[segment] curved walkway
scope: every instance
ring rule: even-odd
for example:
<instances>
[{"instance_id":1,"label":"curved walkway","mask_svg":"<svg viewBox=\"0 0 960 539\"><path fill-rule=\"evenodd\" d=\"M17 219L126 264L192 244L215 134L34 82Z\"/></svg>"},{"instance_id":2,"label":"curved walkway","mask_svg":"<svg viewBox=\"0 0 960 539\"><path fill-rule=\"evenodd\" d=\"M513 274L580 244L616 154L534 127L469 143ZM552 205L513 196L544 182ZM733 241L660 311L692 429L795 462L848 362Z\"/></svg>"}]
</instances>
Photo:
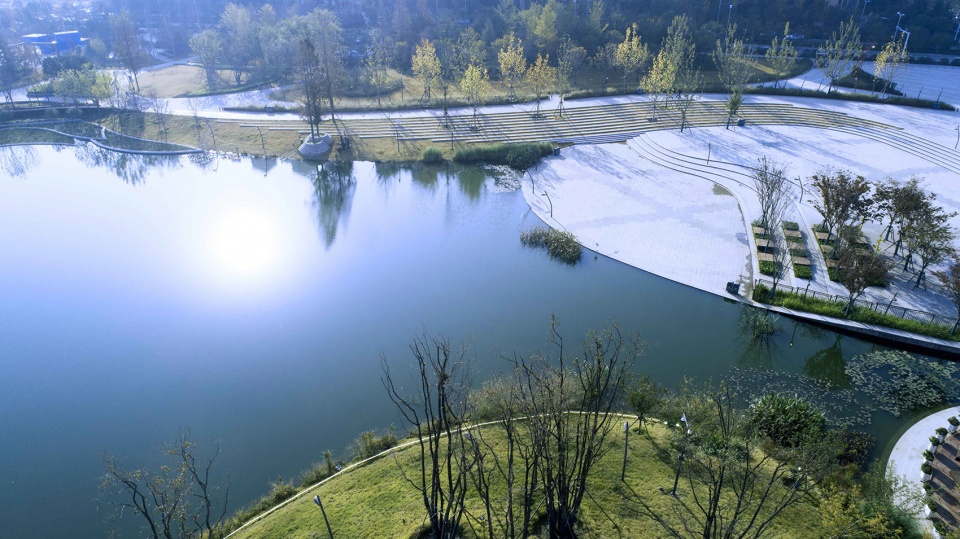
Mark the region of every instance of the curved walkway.
<instances>
[{"instance_id":1,"label":"curved walkway","mask_svg":"<svg viewBox=\"0 0 960 539\"><path fill-rule=\"evenodd\" d=\"M929 444L928 438L936 434L935 430L939 427L948 427L947 418L960 415L960 407L951 407L931 414L912 425L897 441L887 461L887 472L894 471L904 483L912 488L922 491L922 487L920 466L924 460L923 453L927 448ZM929 520L926 519L923 508L919 508L915 515L917 519L921 521L925 530L935 537L939 537Z\"/></svg>"},{"instance_id":2,"label":"curved walkway","mask_svg":"<svg viewBox=\"0 0 960 539\"><path fill-rule=\"evenodd\" d=\"M788 178L808 178L826 167L846 168L870 179L924 177L926 189L938 194L938 201L948 211L960 210L955 184L960 177L960 152L944 144L941 138L958 116L896 107L807 100L819 110L764 97L754 104L755 123L748 121L745 127L698 127L697 123L683 130L652 129L628 140L626 146L613 144L576 146L563 149L559 157L547 158L527 179L523 193L534 212L552 226L572 231L585 247L668 279L725 297L726 282L740 281L740 301L749 302L750 292L759 273L753 234L748 224L760 214L751 176L759 155L786 165ZM893 284L885 289L869 289L864 300L955 317L955 306L932 287L914 288L915 273L902 271L902 260L894 273ZM811 196L794 181L796 201L787 219L798 222L806 237L813 274L811 281L788 275L783 282L787 285L846 296L846 289L830 280L810 229L820 218L807 199ZM960 353L960 343L920 336L901 331L778 308L784 314L945 353ZM709 103L701 103L696 121L708 124L717 119ZM882 224L868 224L863 231L873 243L882 233ZM960 216L951 223L960 230Z\"/></svg>"}]
</instances>

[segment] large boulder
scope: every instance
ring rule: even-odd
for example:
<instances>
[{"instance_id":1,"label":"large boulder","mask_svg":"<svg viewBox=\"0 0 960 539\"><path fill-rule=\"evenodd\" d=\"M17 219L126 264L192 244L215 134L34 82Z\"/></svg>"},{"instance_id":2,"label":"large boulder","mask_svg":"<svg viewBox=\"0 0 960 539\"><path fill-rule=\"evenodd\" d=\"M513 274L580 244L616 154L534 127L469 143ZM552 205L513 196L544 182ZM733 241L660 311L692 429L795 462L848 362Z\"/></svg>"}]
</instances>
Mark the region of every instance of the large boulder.
<instances>
[{"instance_id":1,"label":"large boulder","mask_svg":"<svg viewBox=\"0 0 960 539\"><path fill-rule=\"evenodd\" d=\"M333 146L333 139L328 133L321 133L317 135L310 135L301 145L298 150L301 157L307 160L325 160Z\"/></svg>"}]
</instances>

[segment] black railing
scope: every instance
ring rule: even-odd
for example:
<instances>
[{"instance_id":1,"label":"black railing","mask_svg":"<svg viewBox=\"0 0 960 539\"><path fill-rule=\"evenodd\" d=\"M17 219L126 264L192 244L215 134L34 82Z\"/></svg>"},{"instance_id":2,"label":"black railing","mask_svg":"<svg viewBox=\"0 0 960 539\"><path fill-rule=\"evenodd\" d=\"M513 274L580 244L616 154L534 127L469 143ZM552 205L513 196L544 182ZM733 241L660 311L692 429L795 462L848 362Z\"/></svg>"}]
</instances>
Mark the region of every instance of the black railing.
<instances>
[{"instance_id":1,"label":"black railing","mask_svg":"<svg viewBox=\"0 0 960 539\"><path fill-rule=\"evenodd\" d=\"M931 312L923 311L892 305L892 301L888 303L878 303L860 299L853 301L856 307L904 319L950 327L956 323L957 318ZM848 296L824 293L806 288L798 288L781 284L777 284L778 291L796 294L804 299L811 298L829 302L840 302L847 304ZM772 289L773 282L765 279L758 279L758 283Z\"/></svg>"}]
</instances>

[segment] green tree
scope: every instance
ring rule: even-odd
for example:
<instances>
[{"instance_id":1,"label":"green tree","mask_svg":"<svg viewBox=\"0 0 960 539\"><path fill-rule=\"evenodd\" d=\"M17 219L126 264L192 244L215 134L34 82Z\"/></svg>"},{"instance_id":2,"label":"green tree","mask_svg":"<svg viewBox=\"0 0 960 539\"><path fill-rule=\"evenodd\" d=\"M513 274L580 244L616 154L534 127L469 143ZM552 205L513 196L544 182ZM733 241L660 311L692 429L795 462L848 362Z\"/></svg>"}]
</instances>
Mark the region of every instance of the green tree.
<instances>
[{"instance_id":1,"label":"green tree","mask_svg":"<svg viewBox=\"0 0 960 539\"><path fill-rule=\"evenodd\" d=\"M424 90L421 100L425 104L429 103L431 96L431 88L440 82L441 64L436 54L436 50L432 42L424 38L419 45L416 46L416 50L411 60L412 69L414 74L420 81L423 86Z\"/></svg>"},{"instance_id":2,"label":"green tree","mask_svg":"<svg viewBox=\"0 0 960 539\"><path fill-rule=\"evenodd\" d=\"M853 249L845 249L839 259L837 265L839 276L839 281L848 291L848 298L845 310L845 315L849 315L857 299L865 292L866 288L880 282L886 282L889 271L891 266L887 260L875 254L865 254Z\"/></svg>"},{"instance_id":3,"label":"green tree","mask_svg":"<svg viewBox=\"0 0 960 539\"><path fill-rule=\"evenodd\" d=\"M486 68L482 66L470 65L466 70L460 82L461 91L465 94L473 110L474 123L473 128L478 130L479 124L478 108L482 105L487 93L487 86L489 81Z\"/></svg>"},{"instance_id":4,"label":"green tree","mask_svg":"<svg viewBox=\"0 0 960 539\"><path fill-rule=\"evenodd\" d=\"M832 90L838 80L850 73L856 65L856 61L862 53L859 28L851 18L848 22L841 21L838 30L834 31L831 35L817 51L817 65L829 79L828 93Z\"/></svg>"},{"instance_id":5,"label":"green tree","mask_svg":"<svg viewBox=\"0 0 960 539\"><path fill-rule=\"evenodd\" d=\"M635 72L639 81L640 70L649 58L649 51L647 45L641 41L641 37L638 31L638 27L635 22L633 25L627 28L623 41L617 45L614 58L614 62L623 72L624 87L626 88L627 84L627 78Z\"/></svg>"},{"instance_id":6,"label":"green tree","mask_svg":"<svg viewBox=\"0 0 960 539\"><path fill-rule=\"evenodd\" d=\"M536 102L536 109L535 116L540 118L541 114L540 103L550 84L557 79L556 69L549 65L549 55L545 56L538 54L537 60L531 65L527 71L526 76L527 83L534 91Z\"/></svg>"},{"instance_id":7,"label":"green tree","mask_svg":"<svg viewBox=\"0 0 960 539\"><path fill-rule=\"evenodd\" d=\"M523 52L522 43L511 33L508 37L507 41L498 54L498 60L501 77L508 85L508 95L511 99L515 99L515 84L524 77L527 69L526 62Z\"/></svg>"},{"instance_id":8,"label":"green tree","mask_svg":"<svg viewBox=\"0 0 960 539\"><path fill-rule=\"evenodd\" d=\"M189 42L190 47L192 51L198 58L203 67L209 89L216 89L218 85L219 79L217 68L218 63L223 51L223 42L218 31L211 29L206 29L191 36Z\"/></svg>"},{"instance_id":9,"label":"green tree","mask_svg":"<svg viewBox=\"0 0 960 539\"><path fill-rule=\"evenodd\" d=\"M874 76L883 80L883 87L881 91L881 96L887 92L896 77L902 69L906 58L906 51L904 45L903 38L897 40L888 42L884 45L881 51L877 55L874 61Z\"/></svg>"},{"instance_id":10,"label":"green tree","mask_svg":"<svg viewBox=\"0 0 960 539\"><path fill-rule=\"evenodd\" d=\"M31 72L28 54L25 53L23 48L12 47L3 36L0 36L0 88L7 102L13 103L12 91Z\"/></svg>"},{"instance_id":11,"label":"green tree","mask_svg":"<svg viewBox=\"0 0 960 539\"><path fill-rule=\"evenodd\" d=\"M369 82L373 85L377 93L377 107L381 108L381 91L389 82L387 67L390 60L390 52L381 35L378 29L371 30L372 44L365 62Z\"/></svg>"},{"instance_id":12,"label":"green tree","mask_svg":"<svg viewBox=\"0 0 960 539\"><path fill-rule=\"evenodd\" d=\"M942 207L927 204L925 211L920 212L917 217L909 222L905 231L905 235L909 250L908 259L916 254L920 259L920 266L918 270L914 288L919 287L924 282L926 269L931 265L956 257L958 254L954 244L957 238L957 232L949 223L950 219L956 216L956 212L947 213Z\"/></svg>"},{"instance_id":13,"label":"green tree","mask_svg":"<svg viewBox=\"0 0 960 539\"><path fill-rule=\"evenodd\" d=\"M641 86L647 93L651 94L653 105L653 121L657 120L658 103L661 99L665 99L665 94L669 92L676 77L676 72L677 66L675 65L665 49L661 48L653 61L651 68L641 81Z\"/></svg>"},{"instance_id":14,"label":"green tree","mask_svg":"<svg viewBox=\"0 0 960 539\"><path fill-rule=\"evenodd\" d=\"M243 75L249 65L258 55L258 25L253 21L248 8L229 2L225 7L219 21L219 26L223 36L223 60L228 63L234 77L235 84L239 87Z\"/></svg>"},{"instance_id":15,"label":"green tree","mask_svg":"<svg viewBox=\"0 0 960 539\"><path fill-rule=\"evenodd\" d=\"M950 265L948 270L937 270L931 273L939 280L939 288L954 304L958 311L958 316L957 321L951 330L951 334L955 333L960 323L960 261L953 261Z\"/></svg>"},{"instance_id":16,"label":"green tree","mask_svg":"<svg viewBox=\"0 0 960 539\"><path fill-rule=\"evenodd\" d=\"M728 28L724 41L717 40L715 49L713 53L713 61L719 72L720 80L730 93L726 105L728 116L725 129L729 129L729 125L732 118L738 111L743 102L743 95L746 87L754 73L754 69L748 57L754 52L746 48L742 39L736 39L737 28L735 23Z\"/></svg>"},{"instance_id":17,"label":"green tree","mask_svg":"<svg viewBox=\"0 0 960 539\"><path fill-rule=\"evenodd\" d=\"M636 381L629 393L628 400L631 408L637 416L639 424L645 428L645 422L651 414L657 413L664 400L668 392L666 388L651 378L649 375L645 374Z\"/></svg>"},{"instance_id":18,"label":"green tree","mask_svg":"<svg viewBox=\"0 0 960 539\"><path fill-rule=\"evenodd\" d=\"M855 176L848 171L840 170L832 174L828 172L822 172L812 176L813 198L808 200L821 215L823 228L828 233L827 242L831 239L834 233L857 222L861 222L873 214L873 202L868 196L871 190L871 186L864 177L859 175ZM838 245L835 250L838 257L843 250L843 245ZM844 234L838 234L838 240L842 243L846 238Z\"/></svg>"},{"instance_id":19,"label":"green tree","mask_svg":"<svg viewBox=\"0 0 960 539\"><path fill-rule=\"evenodd\" d=\"M765 56L776 76L775 87L779 86L779 81L785 78L790 72L796 62L798 56L798 52L787 37L790 33L790 23L786 22L782 36L774 36L771 45L766 51Z\"/></svg>"},{"instance_id":20,"label":"green tree","mask_svg":"<svg viewBox=\"0 0 960 539\"><path fill-rule=\"evenodd\" d=\"M149 62L149 56L144 50L141 45L136 25L132 14L128 10L123 10L117 14L111 15L109 20L114 39L113 48L115 56L122 66L130 73L134 80L136 92L140 93L138 75Z\"/></svg>"},{"instance_id":21,"label":"green tree","mask_svg":"<svg viewBox=\"0 0 960 539\"><path fill-rule=\"evenodd\" d=\"M453 73L456 78L460 77L470 65L485 66L487 57L486 46L484 42L480 36L472 27L468 27L462 32L457 40L455 47L454 60L452 63Z\"/></svg>"}]
</instances>

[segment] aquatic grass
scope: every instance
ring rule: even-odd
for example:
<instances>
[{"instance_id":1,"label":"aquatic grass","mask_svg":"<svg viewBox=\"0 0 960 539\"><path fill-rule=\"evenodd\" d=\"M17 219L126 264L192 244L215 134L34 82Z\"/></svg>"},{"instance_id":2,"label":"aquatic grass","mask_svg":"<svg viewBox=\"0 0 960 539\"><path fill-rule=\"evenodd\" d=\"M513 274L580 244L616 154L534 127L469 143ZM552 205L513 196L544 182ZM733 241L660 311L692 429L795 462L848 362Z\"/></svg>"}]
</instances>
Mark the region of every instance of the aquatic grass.
<instances>
[{"instance_id":1,"label":"aquatic grass","mask_svg":"<svg viewBox=\"0 0 960 539\"><path fill-rule=\"evenodd\" d=\"M454 160L461 163L480 163L506 165L519 170L524 170L533 166L538 162L540 158L549 155L553 152L553 145L549 143L517 143L511 144L480 145L468 147L457 151L454 156Z\"/></svg>"},{"instance_id":2,"label":"aquatic grass","mask_svg":"<svg viewBox=\"0 0 960 539\"><path fill-rule=\"evenodd\" d=\"M423 150L422 156L422 162L429 164L438 164L444 162L443 152L439 149L435 147L431 146Z\"/></svg>"},{"instance_id":3,"label":"aquatic grass","mask_svg":"<svg viewBox=\"0 0 960 539\"><path fill-rule=\"evenodd\" d=\"M575 264L582 258L582 248L574 235L570 232L557 230L551 228L537 227L528 232L521 232L520 238L523 245L534 247L543 247L547 249L549 255L553 258L571 265Z\"/></svg>"},{"instance_id":4,"label":"aquatic grass","mask_svg":"<svg viewBox=\"0 0 960 539\"><path fill-rule=\"evenodd\" d=\"M854 386L873 398L879 408L898 416L916 409L932 406L938 403L960 399L960 382L957 378L960 371L955 364L924 359L901 351L875 351L856 356L846 363L845 370Z\"/></svg>"}]
</instances>

